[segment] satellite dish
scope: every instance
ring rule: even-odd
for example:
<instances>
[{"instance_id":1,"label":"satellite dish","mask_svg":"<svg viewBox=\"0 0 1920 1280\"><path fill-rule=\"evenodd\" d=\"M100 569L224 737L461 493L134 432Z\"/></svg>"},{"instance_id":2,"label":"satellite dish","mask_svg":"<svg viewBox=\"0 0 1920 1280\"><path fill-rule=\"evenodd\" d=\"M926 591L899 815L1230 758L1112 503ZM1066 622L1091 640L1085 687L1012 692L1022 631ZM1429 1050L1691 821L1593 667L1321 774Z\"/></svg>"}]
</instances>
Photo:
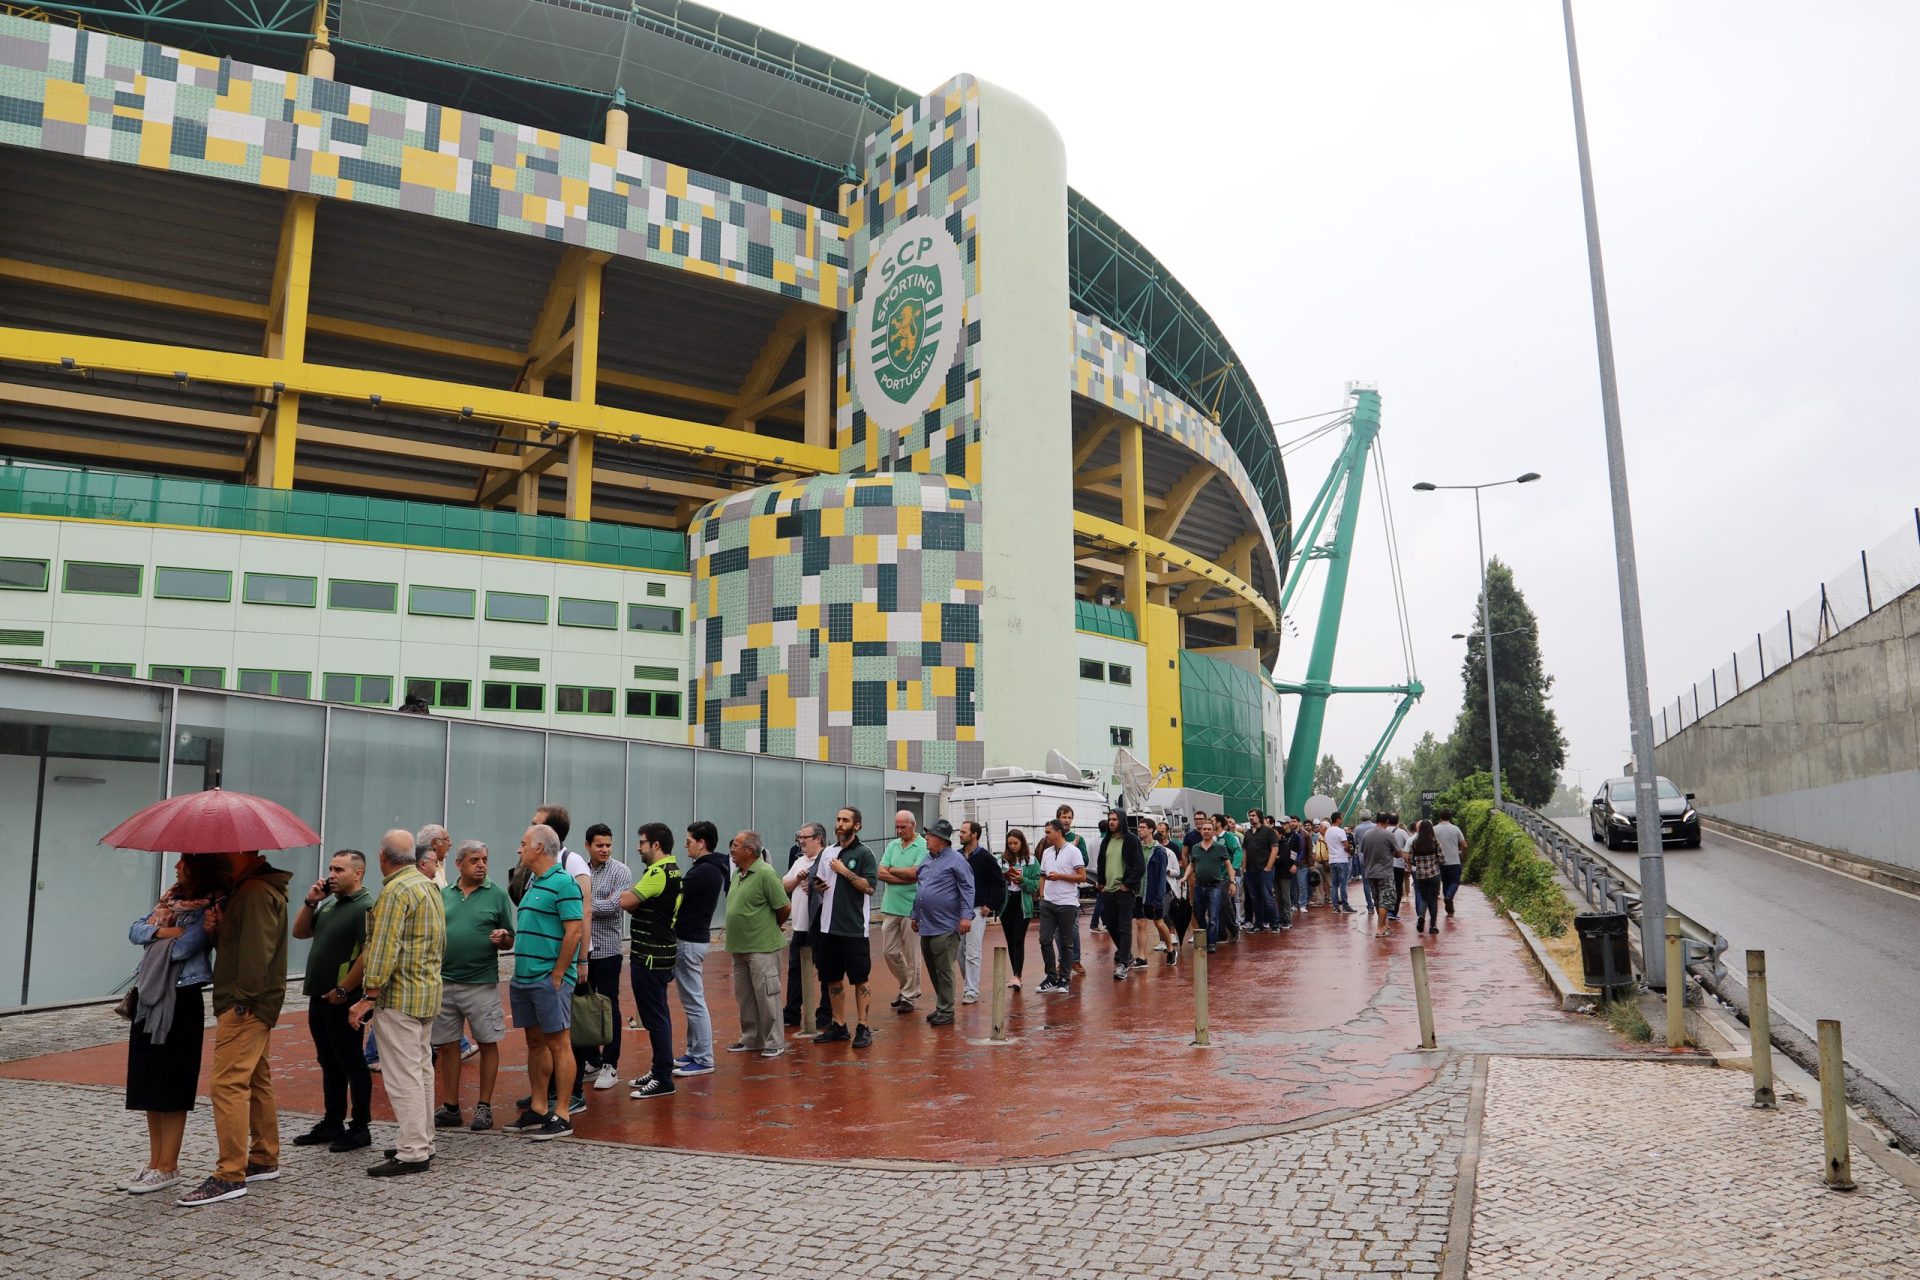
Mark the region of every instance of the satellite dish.
<instances>
[{"instance_id":1,"label":"satellite dish","mask_svg":"<svg viewBox=\"0 0 1920 1280\"><path fill-rule=\"evenodd\" d=\"M1328 820L1337 808L1337 803L1332 797L1316 794L1308 799L1304 805L1303 816L1310 821L1318 822Z\"/></svg>"},{"instance_id":2,"label":"satellite dish","mask_svg":"<svg viewBox=\"0 0 1920 1280\"><path fill-rule=\"evenodd\" d=\"M1127 812L1137 812L1146 808L1150 793L1156 780L1155 774L1128 749L1118 748L1112 773L1121 786Z\"/></svg>"},{"instance_id":3,"label":"satellite dish","mask_svg":"<svg viewBox=\"0 0 1920 1280\"><path fill-rule=\"evenodd\" d=\"M1056 749L1050 749L1046 757L1045 770L1048 774L1077 782L1082 780L1082 774L1078 764Z\"/></svg>"}]
</instances>

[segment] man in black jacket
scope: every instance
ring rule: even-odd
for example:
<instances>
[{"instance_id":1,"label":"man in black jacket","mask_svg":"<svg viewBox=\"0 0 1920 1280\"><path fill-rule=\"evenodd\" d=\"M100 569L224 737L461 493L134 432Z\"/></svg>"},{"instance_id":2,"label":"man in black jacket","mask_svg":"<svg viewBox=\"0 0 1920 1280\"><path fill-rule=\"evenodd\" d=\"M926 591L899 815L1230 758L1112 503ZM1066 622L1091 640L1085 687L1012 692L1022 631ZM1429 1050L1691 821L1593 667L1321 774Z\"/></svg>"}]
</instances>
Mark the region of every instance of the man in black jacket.
<instances>
[{"instance_id":1,"label":"man in black jacket","mask_svg":"<svg viewBox=\"0 0 1920 1280\"><path fill-rule=\"evenodd\" d=\"M1130 829L1121 810L1114 808L1109 811L1098 839L1098 847L1093 851L1094 879L1099 886L1103 913L1115 947L1115 981L1124 980L1135 965L1132 953L1132 922L1135 900L1141 889L1145 873L1145 857L1137 834Z\"/></svg>"},{"instance_id":2,"label":"man in black jacket","mask_svg":"<svg viewBox=\"0 0 1920 1280\"><path fill-rule=\"evenodd\" d=\"M1275 856L1279 843L1278 835L1266 824L1264 813L1256 808L1249 810L1247 829L1243 837L1246 908L1249 921L1248 932L1275 931L1280 927L1280 918L1275 897Z\"/></svg>"},{"instance_id":3,"label":"man in black jacket","mask_svg":"<svg viewBox=\"0 0 1920 1280\"><path fill-rule=\"evenodd\" d=\"M979 823L970 820L961 822L959 831L960 849L968 862L975 882L974 926L963 938L963 1003L969 1004L977 1002L981 982L986 930L985 923L999 914L1004 907L1007 891L1003 871L996 856L983 842L984 831Z\"/></svg>"}]
</instances>

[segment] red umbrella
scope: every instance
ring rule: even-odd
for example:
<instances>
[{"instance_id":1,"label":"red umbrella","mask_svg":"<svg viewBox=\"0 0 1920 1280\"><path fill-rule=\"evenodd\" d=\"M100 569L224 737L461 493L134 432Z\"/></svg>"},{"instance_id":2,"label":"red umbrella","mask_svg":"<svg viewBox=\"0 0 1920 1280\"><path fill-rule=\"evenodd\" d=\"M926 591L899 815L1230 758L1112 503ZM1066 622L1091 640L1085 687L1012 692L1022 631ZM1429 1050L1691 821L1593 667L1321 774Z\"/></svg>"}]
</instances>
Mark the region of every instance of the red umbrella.
<instances>
[{"instance_id":1,"label":"red umbrella","mask_svg":"<svg viewBox=\"0 0 1920 1280\"><path fill-rule=\"evenodd\" d=\"M280 804L259 796L216 788L169 798L147 806L105 835L99 843L113 847L160 852L195 853L246 852L287 849L319 844L320 836Z\"/></svg>"}]
</instances>

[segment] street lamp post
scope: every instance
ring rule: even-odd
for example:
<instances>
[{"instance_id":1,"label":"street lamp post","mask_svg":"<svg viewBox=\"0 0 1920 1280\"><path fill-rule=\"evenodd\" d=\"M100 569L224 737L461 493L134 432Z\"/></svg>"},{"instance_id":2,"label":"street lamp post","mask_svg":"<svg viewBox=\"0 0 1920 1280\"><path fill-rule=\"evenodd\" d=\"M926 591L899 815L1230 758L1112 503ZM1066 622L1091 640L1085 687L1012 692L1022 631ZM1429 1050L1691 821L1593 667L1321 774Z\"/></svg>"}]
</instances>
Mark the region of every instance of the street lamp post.
<instances>
[{"instance_id":1,"label":"street lamp post","mask_svg":"<svg viewBox=\"0 0 1920 1280\"><path fill-rule=\"evenodd\" d=\"M1495 634L1491 628L1480 495L1482 489L1509 484L1522 484L1539 480L1539 473L1527 472L1516 478L1474 485L1438 485L1428 482L1415 483L1415 491L1430 492L1441 490L1471 490L1474 494L1481 583L1482 630L1487 682L1490 749L1493 779L1493 798L1496 809L1503 803L1503 793L1498 738L1497 699L1491 641Z\"/></svg>"},{"instance_id":2,"label":"street lamp post","mask_svg":"<svg viewBox=\"0 0 1920 1280\"><path fill-rule=\"evenodd\" d=\"M1667 910L1661 825L1658 805L1653 734L1637 568L1610 321L1571 0L1562 0L1563 15L1589 263L1607 460L1609 474L1629 716L1632 738L1641 896L1640 919L1643 934L1646 978L1650 988L1665 989L1668 981L1664 948L1657 943Z\"/></svg>"}]
</instances>

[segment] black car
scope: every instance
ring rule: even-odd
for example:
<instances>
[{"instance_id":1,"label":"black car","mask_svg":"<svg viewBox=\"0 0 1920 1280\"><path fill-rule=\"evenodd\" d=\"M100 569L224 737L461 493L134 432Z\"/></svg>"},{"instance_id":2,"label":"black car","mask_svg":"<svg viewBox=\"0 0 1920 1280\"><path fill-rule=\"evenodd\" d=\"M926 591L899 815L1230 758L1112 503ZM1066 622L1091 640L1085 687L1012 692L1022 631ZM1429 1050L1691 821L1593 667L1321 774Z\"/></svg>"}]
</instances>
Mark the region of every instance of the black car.
<instances>
[{"instance_id":1,"label":"black car","mask_svg":"<svg viewBox=\"0 0 1920 1280\"><path fill-rule=\"evenodd\" d=\"M1590 810L1590 827L1592 839L1614 849L1637 844L1635 780L1630 776L1606 780L1595 794ZM1663 844L1682 844L1690 849L1701 846L1701 820L1693 806L1694 794L1680 792L1668 778L1657 777L1656 784L1661 819Z\"/></svg>"}]
</instances>

